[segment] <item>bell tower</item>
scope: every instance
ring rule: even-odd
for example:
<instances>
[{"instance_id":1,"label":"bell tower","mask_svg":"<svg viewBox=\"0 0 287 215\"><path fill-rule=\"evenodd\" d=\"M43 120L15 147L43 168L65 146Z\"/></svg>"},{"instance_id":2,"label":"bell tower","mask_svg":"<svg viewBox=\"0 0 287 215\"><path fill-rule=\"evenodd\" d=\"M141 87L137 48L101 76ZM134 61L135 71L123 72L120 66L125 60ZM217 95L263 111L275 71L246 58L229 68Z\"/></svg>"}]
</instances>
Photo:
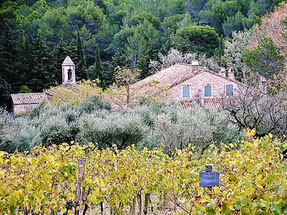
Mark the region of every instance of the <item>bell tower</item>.
<instances>
[{"instance_id":1,"label":"bell tower","mask_svg":"<svg viewBox=\"0 0 287 215\"><path fill-rule=\"evenodd\" d=\"M69 56L67 56L62 64L62 84L65 85L75 84L76 83L75 78L75 65L74 63Z\"/></svg>"}]
</instances>

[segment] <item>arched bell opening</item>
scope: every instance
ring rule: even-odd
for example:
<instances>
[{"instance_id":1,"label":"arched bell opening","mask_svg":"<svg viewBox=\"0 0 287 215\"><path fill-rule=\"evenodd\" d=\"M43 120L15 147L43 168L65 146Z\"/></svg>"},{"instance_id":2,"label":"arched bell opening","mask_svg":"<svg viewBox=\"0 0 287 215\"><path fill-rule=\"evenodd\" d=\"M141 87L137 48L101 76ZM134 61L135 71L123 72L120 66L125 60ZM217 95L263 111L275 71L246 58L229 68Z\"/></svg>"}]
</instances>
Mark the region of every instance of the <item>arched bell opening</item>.
<instances>
[{"instance_id":1,"label":"arched bell opening","mask_svg":"<svg viewBox=\"0 0 287 215\"><path fill-rule=\"evenodd\" d=\"M68 81L72 81L72 70L70 69L68 69Z\"/></svg>"}]
</instances>

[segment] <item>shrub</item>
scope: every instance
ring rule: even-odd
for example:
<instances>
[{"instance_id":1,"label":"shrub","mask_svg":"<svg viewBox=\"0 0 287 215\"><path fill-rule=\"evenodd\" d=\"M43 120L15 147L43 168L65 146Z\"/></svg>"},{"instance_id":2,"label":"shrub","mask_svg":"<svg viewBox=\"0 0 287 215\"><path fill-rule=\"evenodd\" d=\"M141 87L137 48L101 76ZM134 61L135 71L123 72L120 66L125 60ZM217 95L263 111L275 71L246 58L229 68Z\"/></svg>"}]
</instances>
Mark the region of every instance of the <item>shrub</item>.
<instances>
[{"instance_id":1,"label":"shrub","mask_svg":"<svg viewBox=\"0 0 287 215\"><path fill-rule=\"evenodd\" d=\"M109 110L112 108L108 104L103 102L97 95L91 95L91 97L87 100L83 100L80 104L78 108L79 112L82 113L91 113L97 110L102 109Z\"/></svg>"},{"instance_id":2,"label":"shrub","mask_svg":"<svg viewBox=\"0 0 287 215\"><path fill-rule=\"evenodd\" d=\"M87 115L82 119L80 121L81 132L78 134L77 139L79 143L84 144L91 142L95 143L99 148L106 148L115 145L120 149L122 149L128 146L135 145L142 141L147 131L146 127L141 121L140 117L136 115L132 115L126 114L120 115L117 113L107 114L104 118L100 118L96 116Z\"/></svg>"},{"instance_id":3,"label":"shrub","mask_svg":"<svg viewBox=\"0 0 287 215\"><path fill-rule=\"evenodd\" d=\"M187 110L182 110L172 111L159 115L155 124L155 130L157 134L157 138L163 143L165 144L165 148L169 151L172 151L176 148L184 149L190 144L199 148L205 148L209 145L213 143L228 142L235 140L241 136L240 132L237 126L230 123L226 115L223 111L219 109L215 110L205 109L195 105Z\"/></svg>"},{"instance_id":4,"label":"shrub","mask_svg":"<svg viewBox=\"0 0 287 215\"><path fill-rule=\"evenodd\" d=\"M240 132L236 126L230 123L226 113L221 110L211 110L202 108L196 105L187 110L182 110L175 104L168 104L144 101L132 108L127 108L117 112L111 112L109 106L101 101L97 96L91 96L88 100L84 100L77 106L71 103L60 103L56 105L45 104L41 104L23 116L18 117L3 129L3 139L4 145L0 146L0 149L6 150L10 147L12 151L16 149L21 150L30 150L33 146L42 144L46 146L53 144L59 145L64 142L68 142L75 140L82 145L91 142L100 148L105 148L115 144L118 148L122 149L133 144L140 148L146 147L151 148L165 144L165 150L171 152L178 148L184 149L189 143L200 149L206 147L212 143L228 142L240 138L241 136ZM19 140L23 140L22 144Z\"/></svg>"}]
</instances>

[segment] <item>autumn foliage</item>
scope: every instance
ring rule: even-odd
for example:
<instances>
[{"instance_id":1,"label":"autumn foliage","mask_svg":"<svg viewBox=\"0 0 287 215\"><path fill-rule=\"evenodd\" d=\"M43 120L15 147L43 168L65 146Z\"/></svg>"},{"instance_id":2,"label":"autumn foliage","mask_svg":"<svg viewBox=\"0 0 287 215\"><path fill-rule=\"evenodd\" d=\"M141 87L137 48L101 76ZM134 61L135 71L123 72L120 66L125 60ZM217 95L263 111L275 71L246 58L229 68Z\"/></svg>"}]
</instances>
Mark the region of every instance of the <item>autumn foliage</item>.
<instances>
[{"instance_id":1,"label":"autumn foliage","mask_svg":"<svg viewBox=\"0 0 287 215\"><path fill-rule=\"evenodd\" d=\"M176 214L202 214L203 210L207 214L285 214L287 210L287 163L283 158L281 152L287 146L277 140L272 140L272 135L259 139L253 139L254 131L249 131L246 140L240 143L218 146L211 145L201 156L191 148L184 150L179 150L170 156L166 154L159 148L151 150L145 149L138 151L133 146L121 151L114 147L104 150L98 150L91 144L87 146L72 145L64 144L60 146L54 146L48 149L39 147L34 148L31 153L19 153L9 154L1 151L0 162L0 212L7 214L50 214L84 214L89 211L94 214L110 212L114 214L135 214L135 211L150 214L152 210L162 211L166 208ZM220 172L220 187L215 187L212 191L199 187L199 172L204 171L205 164L213 164L213 169Z\"/></svg>"},{"instance_id":2,"label":"autumn foliage","mask_svg":"<svg viewBox=\"0 0 287 215\"><path fill-rule=\"evenodd\" d=\"M287 69L287 42L286 38L287 28L287 20L286 16L287 12L287 3L282 3L274 8L273 12L265 15L262 19L261 25L255 25L252 35L250 39L250 43L247 49L253 49L259 46L261 40L262 42L262 38L270 38L278 49L280 53L284 58L284 63L285 69L279 74L278 74L276 78L280 83L276 83L281 87L286 85Z\"/></svg>"},{"instance_id":3,"label":"autumn foliage","mask_svg":"<svg viewBox=\"0 0 287 215\"><path fill-rule=\"evenodd\" d=\"M271 13L265 15L262 19L262 24L260 25L256 25L253 32L251 39L250 47L248 48L256 47L261 39L264 37L270 37L278 48L280 49L282 54L286 56L287 52L287 48L286 31L287 30L286 25L283 20L286 19L287 9L287 3L282 3L278 6L275 6L274 11Z\"/></svg>"},{"instance_id":4,"label":"autumn foliage","mask_svg":"<svg viewBox=\"0 0 287 215\"><path fill-rule=\"evenodd\" d=\"M48 94L49 98L46 102L54 105L60 103L66 103L70 102L74 104L75 105L79 105L82 101L87 99L91 97L92 95L96 95L101 96L102 92L102 89L98 86L100 81L96 80L83 80L73 85L66 85L68 86L61 85L57 87L53 87L45 92Z\"/></svg>"}]
</instances>

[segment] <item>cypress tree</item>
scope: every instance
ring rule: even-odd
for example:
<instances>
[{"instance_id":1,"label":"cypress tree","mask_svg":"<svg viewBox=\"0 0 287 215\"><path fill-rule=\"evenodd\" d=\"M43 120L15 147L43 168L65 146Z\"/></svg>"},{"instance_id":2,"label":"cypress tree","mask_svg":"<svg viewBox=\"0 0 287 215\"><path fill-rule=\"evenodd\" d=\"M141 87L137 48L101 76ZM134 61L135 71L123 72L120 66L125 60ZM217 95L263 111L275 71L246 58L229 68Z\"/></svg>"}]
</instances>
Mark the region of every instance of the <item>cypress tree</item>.
<instances>
[{"instance_id":1,"label":"cypress tree","mask_svg":"<svg viewBox=\"0 0 287 215\"><path fill-rule=\"evenodd\" d=\"M55 80L57 85L62 83L62 75L61 71L62 67L62 64L65 58L68 54L68 51L66 47L66 43L65 43L62 38L60 41L55 47L52 54L53 56L53 64L54 62L53 68L55 76Z\"/></svg>"},{"instance_id":2,"label":"cypress tree","mask_svg":"<svg viewBox=\"0 0 287 215\"><path fill-rule=\"evenodd\" d=\"M51 86L56 84L55 77L53 69L53 65L51 62L52 59L47 46L43 38L39 35L33 40L32 48L33 54L32 52L33 62L33 69L31 73L30 80L28 87L34 91L39 92L50 87Z\"/></svg>"},{"instance_id":3,"label":"cypress tree","mask_svg":"<svg viewBox=\"0 0 287 215\"><path fill-rule=\"evenodd\" d=\"M17 57L17 50L15 40L14 40L11 28L7 25L4 25L4 27L1 32L0 35L0 74L2 78L3 79L9 84L10 84L12 89L11 90L12 92L16 92L18 91L21 84L21 74L17 69L17 68L16 64L18 60Z\"/></svg>"},{"instance_id":4,"label":"cypress tree","mask_svg":"<svg viewBox=\"0 0 287 215\"><path fill-rule=\"evenodd\" d=\"M87 79L87 66L84 54L83 46L82 45L82 41L79 33L78 31L77 38L77 50L78 60L76 64L76 75L79 80L82 79Z\"/></svg>"},{"instance_id":5,"label":"cypress tree","mask_svg":"<svg viewBox=\"0 0 287 215\"><path fill-rule=\"evenodd\" d=\"M5 106L7 104L8 100L10 97L10 92L11 88L10 84L7 83L4 79L0 77L0 106L4 106L3 105Z\"/></svg>"},{"instance_id":6,"label":"cypress tree","mask_svg":"<svg viewBox=\"0 0 287 215\"><path fill-rule=\"evenodd\" d=\"M32 50L31 45L28 38L25 34L24 30L20 30L20 37L18 41L17 49L18 53L18 58L17 65L18 71L21 71L21 79L22 77L21 85L24 85L28 83L29 79L31 76L31 74L30 74L33 69L32 56Z\"/></svg>"},{"instance_id":7,"label":"cypress tree","mask_svg":"<svg viewBox=\"0 0 287 215\"><path fill-rule=\"evenodd\" d=\"M100 57L100 53L98 45L96 47L96 59L95 63L96 71L96 78L100 80L100 85L103 89L104 88L106 87L104 77L103 68Z\"/></svg>"}]
</instances>

